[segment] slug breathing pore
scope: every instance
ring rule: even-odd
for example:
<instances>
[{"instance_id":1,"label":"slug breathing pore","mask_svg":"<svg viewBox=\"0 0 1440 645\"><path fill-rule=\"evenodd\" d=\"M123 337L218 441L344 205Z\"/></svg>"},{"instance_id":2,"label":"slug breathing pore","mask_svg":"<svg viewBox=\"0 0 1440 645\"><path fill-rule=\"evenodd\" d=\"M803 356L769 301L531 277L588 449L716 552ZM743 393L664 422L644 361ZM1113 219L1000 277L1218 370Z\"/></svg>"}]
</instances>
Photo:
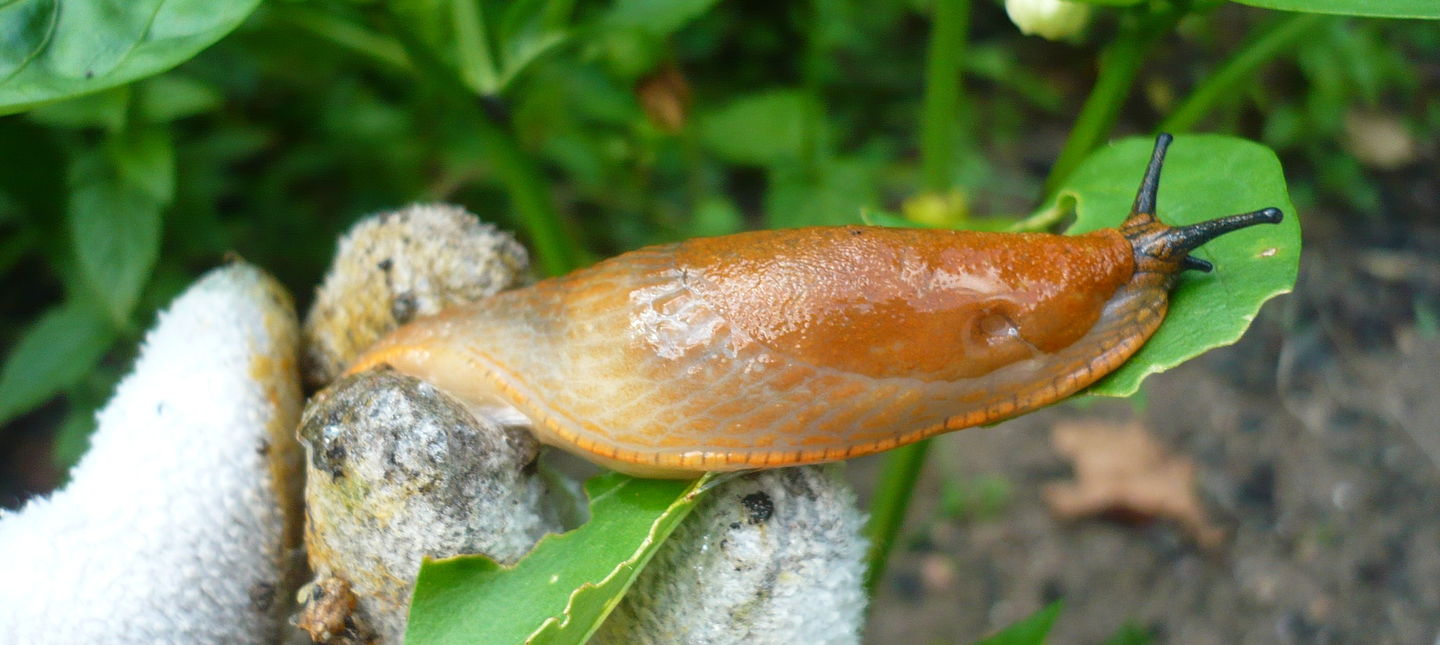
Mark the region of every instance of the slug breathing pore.
<instances>
[{"instance_id":1,"label":"slug breathing pore","mask_svg":"<svg viewBox=\"0 0 1440 645\"><path fill-rule=\"evenodd\" d=\"M412 322L391 333L350 364L349 374L384 365L429 382L476 409L524 415L540 440L621 472L650 477L692 477L704 472L780 467L844 459L882 451L945 432L998 421L1059 401L1121 366L1154 332L1167 311L1169 292L1183 270L1211 271L1213 265L1188 253L1219 235L1283 217L1274 207L1186 226L1168 227L1154 214L1160 174L1170 135L1159 136L1131 213L1121 227L1072 236L847 226L752 232L643 248L574 272Z\"/></svg>"}]
</instances>

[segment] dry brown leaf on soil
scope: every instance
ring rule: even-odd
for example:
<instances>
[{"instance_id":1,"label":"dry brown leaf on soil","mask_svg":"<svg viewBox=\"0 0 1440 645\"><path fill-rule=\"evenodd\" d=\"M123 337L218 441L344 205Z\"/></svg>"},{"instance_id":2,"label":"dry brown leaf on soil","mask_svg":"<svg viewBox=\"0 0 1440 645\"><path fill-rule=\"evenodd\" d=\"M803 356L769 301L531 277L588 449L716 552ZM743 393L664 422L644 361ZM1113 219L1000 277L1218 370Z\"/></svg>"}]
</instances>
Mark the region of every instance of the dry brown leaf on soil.
<instances>
[{"instance_id":1,"label":"dry brown leaf on soil","mask_svg":"<svg viewBox=\"0 0 1440 645\"><path fill-rule=\"evenodd\" d=\"M1178 521L1196 542L1206 548L1218 546L1225 538L1224 531L1210 523L1195 492L1195 464L1187 457L1172 455L1137 421L1119 425L1104 422L1083 421L1058 423L1052 433L1052 444L1074 465L1075 481L1049 484L1044 491L1046 501L1056 515L1068 519L1100 515L1146 518L1166 518Z\"/></svg>"},{"instance_id":2,"label":"dry brown leaf on soil","mask_svg":"<svg viewBox=\"0 0 1440 645\"><path fill-rule=\"evenodd\" d=\"M678 67L672 62L663 65L636 83L635 91L645 114L652 125L669 134L676 134L683 130L686 124L692 99L690 85Z\"/></svg>"}]
</instances>

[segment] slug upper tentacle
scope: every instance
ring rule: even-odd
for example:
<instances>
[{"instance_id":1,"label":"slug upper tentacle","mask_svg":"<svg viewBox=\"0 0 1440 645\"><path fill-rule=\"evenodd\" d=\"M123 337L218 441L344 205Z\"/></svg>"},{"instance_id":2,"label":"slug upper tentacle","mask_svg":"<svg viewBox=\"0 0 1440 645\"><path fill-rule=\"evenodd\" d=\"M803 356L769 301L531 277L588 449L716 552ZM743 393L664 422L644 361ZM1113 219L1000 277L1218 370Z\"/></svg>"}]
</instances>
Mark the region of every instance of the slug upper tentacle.
<instances>
[{"instance_id":1,"label":"slug upper tentacle","mask_svg":"<svg viewBox=\"0 0 1440 645\"><path fill-rule=\"evenodd\" d=\"M1052 403L1082 389L1123 363L1151 336L1166 314L1169 291L1183 269L1210 270L1209 263L1187 255L1219 234L1282 217L1273 207L1189 226L1167 227L1153 209L1169 135L1161 135L1132 210L1122 226L1073 237L850 226L755 232L646 248L404 326L352 363L351 372L384 364L426 380L475 407L515 409L529 419L539 439L632 475L686 477L702 472L798 465L872 454L943 432L1004 419Z\"/></svg>"}]
</instances>

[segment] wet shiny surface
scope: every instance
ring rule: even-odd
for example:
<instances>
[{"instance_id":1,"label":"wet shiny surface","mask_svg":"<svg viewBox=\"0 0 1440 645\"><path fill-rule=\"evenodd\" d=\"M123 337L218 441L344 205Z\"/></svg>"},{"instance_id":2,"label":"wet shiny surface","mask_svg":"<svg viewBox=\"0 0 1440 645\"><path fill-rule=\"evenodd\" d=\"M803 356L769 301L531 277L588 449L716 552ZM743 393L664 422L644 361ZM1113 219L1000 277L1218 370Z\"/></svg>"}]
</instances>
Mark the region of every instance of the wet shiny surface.
<instances>
[{"instance_id":1,"label":"wet shiny surface","mask_svg":"<svg viewBox=\"0 0 1440 645\"><path fill-rule=\"evenodd\" d=\"M745 234L643 249L561 278L505 293L471 307L402 328L351 369L384 362L433 383L475 405L510 404L532 420L540 439L617 469L648 476L811 463L873 453L943 432L1012 416L1067 396L1120 364L1148 337L1164 314L1164 285L1143 274L1127 287L1133 262L1128 246L1115 231L1070 238L843 227Z\"/></svg>"},{"instance_id":2,"label":"wet shiny surface","mask_svg":"<svg viewBox=\"0 0 1440 645\"><path fill-rule=\"evenodd\" d=\"M1017 361L1054 352L1075 342L1093 326L1106 302L1130 274L1132 250L1114 231L1078 237L861 227L834 227L754 233L688 241L678 247L677 265L688 274L688 286L723 319L755 341L792 360L878 378L898 376L934 381L976 377Z\"/></svg>"}]
</instances>

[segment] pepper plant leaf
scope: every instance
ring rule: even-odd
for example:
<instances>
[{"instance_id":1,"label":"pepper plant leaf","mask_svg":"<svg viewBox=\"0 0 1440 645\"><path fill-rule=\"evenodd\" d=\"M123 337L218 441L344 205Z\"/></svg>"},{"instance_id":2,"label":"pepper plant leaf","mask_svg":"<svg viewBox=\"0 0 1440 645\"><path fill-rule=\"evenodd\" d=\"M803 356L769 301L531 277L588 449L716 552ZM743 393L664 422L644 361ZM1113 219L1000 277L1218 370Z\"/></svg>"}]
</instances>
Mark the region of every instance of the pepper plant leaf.
<instances>
[{"instance_id":1,"label":"pepper plant leaf","mask_svg":"<svg viewBox=\"0 0 1440 645\"><path fill-rule=\"evenodd\" d=\"M412 644L509 643L577 644L585 642L619 601L644 566L694 506L709 475L691 482L635 478L610 472L590 480L585 487L590 500L590 520L575 530L542 538L532 551L514 565L502 565L481 554L425 561L416 580L405 641Z\"/></svg>"},{"instance_id":2,"label":"pepper plant leaf","mask_svg":"<svg viewBox=\"0 0 1440 645\"><path fill-rule=\"evenodd\" d=\"M1287 191L1280 163L1270 148L1247 140L1219 135L1185 135L1176 138L1166 157L1156 208L1159 219L1171 225L1182 225L1267 207L1279 207L1286 217L1280 224L1255 226L1221 236L1191 254L1215 264L1213 273L1185 272L1172 293L1168 316L1153 337L1125 364L1092 386L1086 393L1105 396L1125 397L1135 393L1146 376L1165 371L1210 349L1237 342L1267 300L1291 291L1296 281L1301 245L1299 219ZM1139 180L1149 158L1154 140L1139 137L1119 141L1094 153L1063 185L1055 199L1074 198L1078 217L1067 233L1076 234L1120 224L1129 212Z\"/></svg>"},{"instance_id":3,"label":"pepper plant leaf","mask_svg":"<svg viewBox=\"0 0 1440 645\"><path fill-rule=\"evenodd\" d=\"M63 389L81 380L95 367L113 341L115 333L105 316L92 308L73 302L50 309L25 330L0 367L0 425L35 408Z\"/></svg>"},{"instance_id":4,"label":"pepper plant leaf","mask_svg":"<svg viewBox=\"0 0 1440 645\"><path fill-rule=\"evenodd\" d=\"M27 0L0 1L0 115L21 111L40 104L107 89L166 71L187 60L235 29L260 4L257 0Z\"/></svg>"},{"instance_id":5,"label":"pepper plant leaf","mask_svg":"<svg viewBox=\"0 0 1440 645\"><path fill-rule=\"evenodd\" d=\"M1263 8L1300 12L1389 18L1407 18L1440 19L1440 3L1433 0L1235 0L1242 4Z\"/></svg>"}]
</instances>

